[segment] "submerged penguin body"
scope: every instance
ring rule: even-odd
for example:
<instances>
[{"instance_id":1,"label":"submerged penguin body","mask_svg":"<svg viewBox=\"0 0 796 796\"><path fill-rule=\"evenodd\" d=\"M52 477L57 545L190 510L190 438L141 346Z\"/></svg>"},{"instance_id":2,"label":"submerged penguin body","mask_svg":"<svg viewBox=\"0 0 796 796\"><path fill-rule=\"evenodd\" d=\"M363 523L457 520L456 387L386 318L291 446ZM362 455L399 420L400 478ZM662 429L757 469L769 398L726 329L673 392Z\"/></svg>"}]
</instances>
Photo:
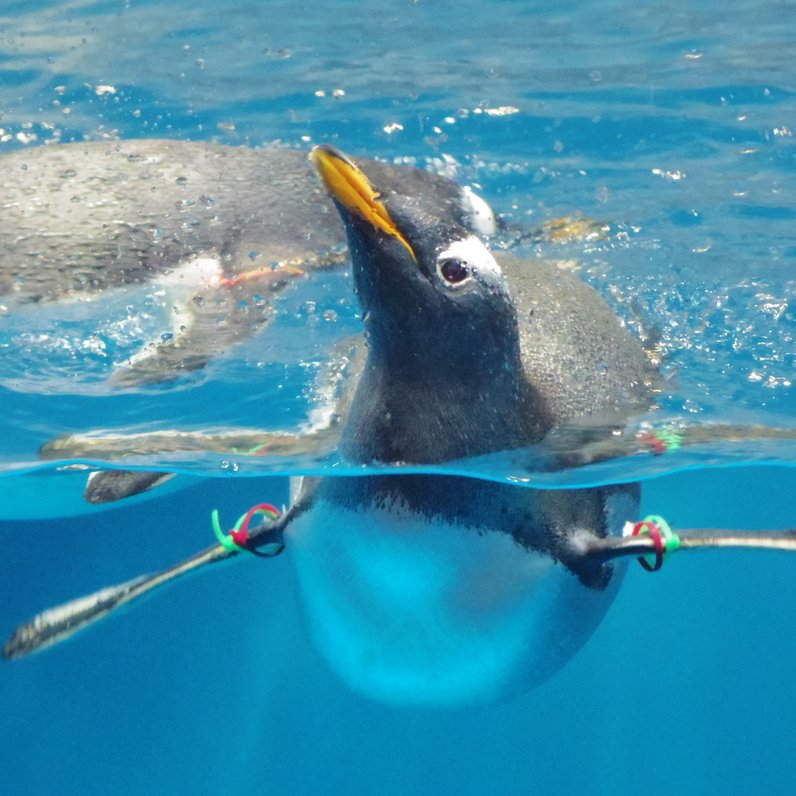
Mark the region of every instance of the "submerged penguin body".
<instances>
[{"instance_id":1,"label":"submerged penguin body","mask_svg":"<svg viewBox=\"0 0 796 796\"><path fill-rule=\"evenodd\" d=\"M322 653L353 689L388 702L434 704L487 702L509 697L544 680L568 660L594 630L616 593L621 567L580 555L588 539L617 533L638 512L639 488L633 484L582 490L540 490L470 478L429 473L303 479L284 525L286 548L294 564L311 629ZM368 356L345 401L341 448L350 461L434 464L537 443L557 424L620 414L648 402L653 373L644 355L595 292L565 276L514 260L506 269L471 234L419 207L411 197L385 196L341 154L326 148L313 156L347 226L357 291L368 331ZM582 379L598 370L606 376L586 386Z\"/></svg>"},{"instance_id":2,"label":"submerged penguin body","mask_svg":"<svg viewBox=\"0 0 796 796\"><path fill-rule=\"evenodd\" d=\"M307 624L323 656L354 691L393 704L446 704L487 703L507 699L535 686L556 672L589 638L616 595L625 565L583 567L580 573L564 541L570 534L620 534L622 524L639 510L637 487L545 492L465 478L417 475L348 479L326 479L302 488L314 490L311 511L295 513L285 533L286 548L297 573ZM549 543L560 533L561 548L557 553ZM569 556L570 567L557 554Z\"/></svg>"}]
</instances>

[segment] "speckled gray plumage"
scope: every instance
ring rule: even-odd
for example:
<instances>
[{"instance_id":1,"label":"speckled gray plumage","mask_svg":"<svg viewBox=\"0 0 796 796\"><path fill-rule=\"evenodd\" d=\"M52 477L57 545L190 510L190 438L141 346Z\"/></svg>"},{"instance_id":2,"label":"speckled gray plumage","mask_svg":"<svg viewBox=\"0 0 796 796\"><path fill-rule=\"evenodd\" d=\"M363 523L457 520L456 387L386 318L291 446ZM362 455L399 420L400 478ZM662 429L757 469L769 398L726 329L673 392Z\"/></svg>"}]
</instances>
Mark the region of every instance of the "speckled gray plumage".
<instances>
[{"instance_id":1,"label":"speckled gray plumage","mask_svg":"<svg viewBox=\"0 0 796 796\"><path fill-rule=\"evenodd\" d=\"M249 148L152 139L64 144L21 150L0 157L3 191L0 201L0 295L14 294L26 301L56 299L69 292L99 291L111 286L138 283L176 266L181 261L200 254L221 255L228 275L260 265L303 256L340 245L345 240L337 214L306 159L306 153L282 147ZM457 186L428 172L366 161L368 170L389 186L396 182L412 193L428 196L434 204L456 202ZM264 262L252 262L257 253Z\"/></svg>"},{"instance_id":2,"label":"speckled gray plumage","mask_svg":"<svg viewBox=\"0 0 796 796\"><path fill-rule=\"evenodd\" d=\"M517 314L521 355L525 376L545 399L554 425L590 416L600 417L649 408L653 390L659 376L640 345L598 293L573 273L560 269L555 263L541 260L524 260L498 253L496 257L506 277Z\"/></svg>"}]
</instances>

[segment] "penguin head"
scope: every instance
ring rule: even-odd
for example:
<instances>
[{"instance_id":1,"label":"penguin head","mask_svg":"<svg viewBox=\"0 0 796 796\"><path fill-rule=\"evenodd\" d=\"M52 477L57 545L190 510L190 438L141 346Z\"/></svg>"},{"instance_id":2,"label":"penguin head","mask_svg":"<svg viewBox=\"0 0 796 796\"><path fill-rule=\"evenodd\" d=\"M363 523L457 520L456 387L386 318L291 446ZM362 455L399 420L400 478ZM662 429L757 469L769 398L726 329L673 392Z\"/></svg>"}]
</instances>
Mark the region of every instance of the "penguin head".
<instances>
[{"instance_id":1,"label":"penguin head","mask_svg":"<svg viewBox=\"0 0 796 796\"><path fill-rule=\"evenodd\" d=\"M311 156L341 214L347 230L357 293L363 310L373 356L388 358L392 368L448 366L467 369L474 374L504 368L505 357L519 357L519 335L513 302L498 263L478 237L461 225L459 214L453 212L449 203L435 203L433 195L405 195L396 184L385 190L375 184L345 155L329 146L315 147Z\"/></svg>"}]
</instances>

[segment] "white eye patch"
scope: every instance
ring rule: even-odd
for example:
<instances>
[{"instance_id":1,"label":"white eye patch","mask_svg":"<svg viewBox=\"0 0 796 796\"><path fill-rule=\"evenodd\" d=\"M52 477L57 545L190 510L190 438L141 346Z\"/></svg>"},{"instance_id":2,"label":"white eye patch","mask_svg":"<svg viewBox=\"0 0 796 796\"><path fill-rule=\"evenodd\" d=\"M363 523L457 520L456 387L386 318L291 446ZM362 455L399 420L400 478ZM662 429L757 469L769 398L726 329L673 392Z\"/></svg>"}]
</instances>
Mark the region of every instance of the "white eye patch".
<instances>
[{"instance_id":1,"label":"white eye patch","mask_svg":"<svg viewBox=\"0 0 796 796\"><path fill-rule=\"evenodd\" d=\"M483 282L488 284L503 283L503 274L494 257L483 243L476 236L471 236L462 240L455 241L437 255L437 269L443 279L454 287L469 280L465 278L459 278L454 282L445 276L452 270L449 264L454 263L460 264L453 271L460 274L463 268L469 269L469 275L476 276Z\"/></svg>"},{"instance_id":2,"label":"white eye patch","mask_svg":"<svg viewBox=\"0 0 796 796\"><path fill-rule=\"evenodd\" d=\"M497 231L497 220L494 212L487 202L477 194L468 186L463 186L461 196L461 205L468 218L468 226L481 236L488 237L495 235Z\"/></svg>"}]
</instances>

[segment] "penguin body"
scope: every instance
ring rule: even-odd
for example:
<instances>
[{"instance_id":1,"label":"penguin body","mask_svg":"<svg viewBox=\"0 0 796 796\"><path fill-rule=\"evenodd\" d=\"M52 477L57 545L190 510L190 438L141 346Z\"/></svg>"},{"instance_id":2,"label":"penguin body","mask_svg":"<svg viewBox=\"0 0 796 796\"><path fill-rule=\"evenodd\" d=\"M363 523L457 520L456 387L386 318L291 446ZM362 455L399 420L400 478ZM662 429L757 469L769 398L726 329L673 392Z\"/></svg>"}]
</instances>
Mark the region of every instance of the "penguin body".
<instances>
[{"instance_id":1,"label":"penguin body","mask_svg":"<svg viewBox=\"0 0 796 796\"><path fill-rule=\"evenodd\" d=\"M429 704L495 701L529 688L554 673L589 637L615 595L623 567L579 555L588 539L617 533L638 512L639 486L634 484L579 490L540 490L470 478L427 473L303 479L283 526L286 547L296 571L310 627L324 655L353 689L388 702ZM313 156L346 224L356 286L367 328L367 356L345 399L340 448L350 462L432 464L538 443L557 424L619 414L649 403L654 373L645 356L598 295L572 277L533 263L512 262L504 269L482 244L459 225L434 216L408 197L383 192L338 151L317 149Z\"/></svg>"},{"instance_id":2,"label":"penguin body","mask_svg":"<svg viewBox=\"0 0 796 796\"><path fill-rule=\"evenodd\" d=\"M566 543L572 534L620 534L623 523L638 513L638 487L544 491L453 476L410 475L358 478L303 479L300 501L310 501L308 510L294 509L285 532L286 548L297 577L307 624L323 656L353 690L383 702L398 704L450 705L501 701L528 690L551 676L586 642L615 597L625 569L622 563L609 566L580 562Z\"/></svg>"},{"instance_id":3,"label":"penguin body","mask_svg":"<svg viewBox=\"0 0 796 796\"><path fill-rule=\"evenodd\" d=\"M173 293L176 306L174 336L143 351L115 374L118 384L138 384L162 380L204 366L211 357L261 327L272 317L268 305L251 299L278 291L297 274L338 262L344 237L330 201L319 186L303 152L275 146L258 149L152 139L65 144L18 151L0 157L4 188L0 226L0 302L6 311L29 304L97 297L112 289L153 282ZM424 197L462 223L490 228L495 218L484 203L448 179L417 169L370 162L367 166L385 182Z\"/></svg>"},{"instance_id":4,"label":"penguin body","mask_svg":"<svg viewBox=\"0 0 796 796\"><path fill-rule=\"evenodd\" d=\"M541 489L446 473L453 460L539 445L563 426L623 424L627 415L650 405L657 378L644 353L597 294L572 276L543 264L495 257L470 231L417 196L379 185L342 154L328 147L315 150L312 157L345 223L356 291L363 311L365 338L349 347L337 409L329 426L341 455L363 473L295 479L290 509L277 522L262 527L256 547L287 551L294 566L308 624L322 654L353 690L390 703L449 705L506 699L544 680L560 668L591 635L617 592L624 565L593 553L607 535L616 536L638 513L640 487L633 483L581 489ZM18 630L4 649L13 658L64 637L118 605L194 568L235 554L220 544L162 573L128 582L46 613ZM203 440L198 436L162 432L125 438L90 438L71 453L89 457L104 449L111 454L166 445L180 451ZM205 437L206 450L245 447L243 432ZM412 464L412 472L374 473L368 466ZM275 435L268 441L284 447L286 440ZM315 443L296 439L304 451Z\"/></svg>"}]
</instances>

